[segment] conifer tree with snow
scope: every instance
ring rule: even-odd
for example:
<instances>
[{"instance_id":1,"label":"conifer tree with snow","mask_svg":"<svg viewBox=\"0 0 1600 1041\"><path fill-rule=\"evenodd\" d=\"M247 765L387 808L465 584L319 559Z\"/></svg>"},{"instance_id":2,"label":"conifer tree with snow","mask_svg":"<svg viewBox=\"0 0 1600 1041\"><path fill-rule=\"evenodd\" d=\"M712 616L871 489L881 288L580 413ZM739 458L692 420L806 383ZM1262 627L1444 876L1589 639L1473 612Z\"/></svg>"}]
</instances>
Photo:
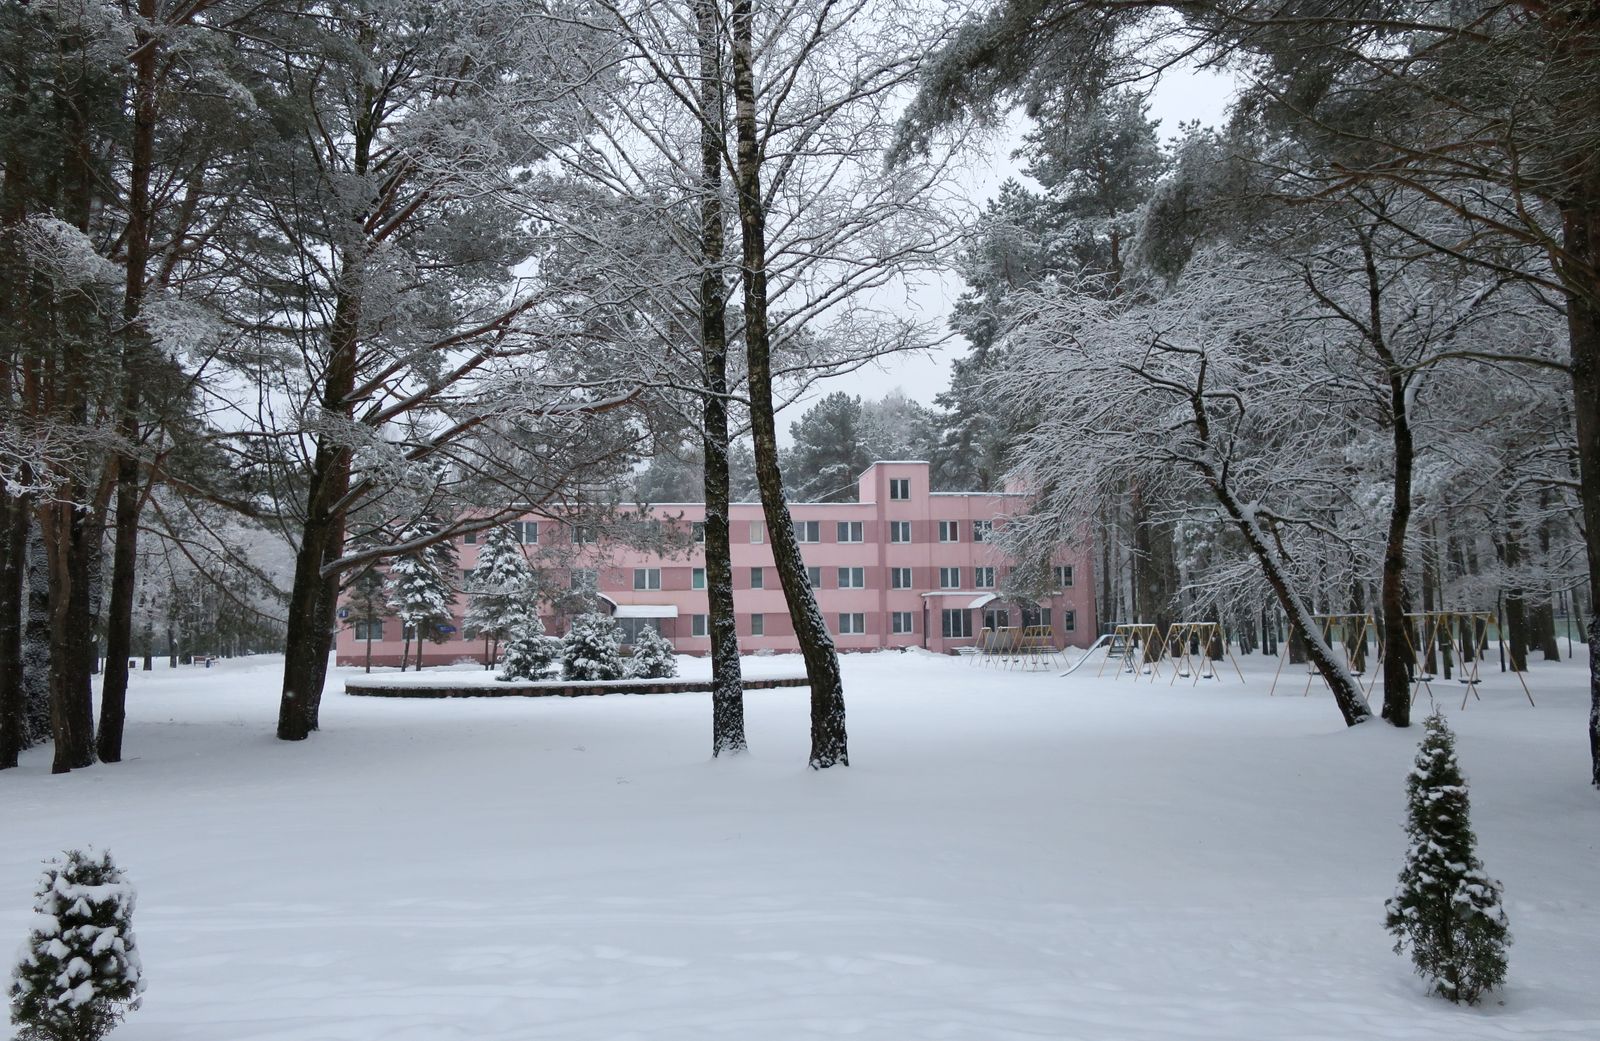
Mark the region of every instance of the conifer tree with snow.
<instances>
[{"instance_id":1,"label":"conifer tree with snow","mask_svg":"<svg viewBox=\"0 0 1600 1041\"><path fill-rule=\"evenodd\" d=\"M417 641L417 670L421 668L423 639L440 640L439 626L450 621L453 596L450 581L455 571L456 555L453 543L445 540L396 558L390 566L388 580L389 604L406 628L406 646L402 660L403 669L413 634ZM409 528L402 536L402 543L429 537L436 529L431 525L424 524Z\"/></svg>"},{"instance_id":2,"label":"conifer tree with snow","mask_svg":"<svg viewBox=\"0 0 1600 1041\"><path fill-rule=\"evenodd\" d=\"M529 588L533 581L533 573L523 552L516 532L512 527L502 525L491 529L478 552L477 563L467 584L468 603L463 621L464 634L469 637L481 636L493 646L486 655L486 667L492 665L502 641L509 641L528 615Z\"/></svg>"},{"instance_id":3,"label":"conifer tree with snow","mask_svg":"<svg viewBox=\"0 0 1600 1041\"><path fill-rule=\"evenodd\" d=\"M16 1025L18 1041L97 1041L121 1022L127 1012L138 1008L145 985L131 922L135 899L134 889L106 851L72 850L49 863L36 892L34 920L13 975L9 991L11 1021Z\"/></svg>"},{"instance_id":4,"label":"conifer tree with snow","mask_svg":"<svg viewBox=\"0 0 1600 1041\"><path fill-rule=\"evenodd\" d=\"M634 655L628 665L628 675L633 678L669 678L677 675L677 666L674 648L652 625L642 629L634 645Z\"/></svg>"},{"instance_id":5,"label":"conifer tree with snow","mask_svg":"<svg viewBox=\"0 0 1600 1041\"><path fill-rule=\"evenodd\" d=\"M1396 936L1396 954L1409 947L1417 973L1432 982L1437 993L1456 1003L1477 1004L1483 993L1504 982L1510 936L1501 898L1501 884L1487 875L1475 852L1476 837L1470 826L1468 789L1457 762L1452 732L1437 711L1425 720L1425 735L1407 782L1409 846L1397 894L1387 902L1387 929Z\"/></svg>"},{"instance_id":6,"label":"conifer tree with snow","mask_svg":"<svg viewBox=\"0 0 1600 1041\"><path fill-rule=\"evenodd\" d=\"M547 635L536 609L526 609L520 620L511 626L501 663L501 670L497 677L499 681L536 680L545 678L562 658L563 641Z\"/></svg>"},{"instance_id":7,"label":"conifer tree with snow","mask_svg":"<svg viewBox=\"0 0 1600 1041\"><path fill-rule=\"evenodd\" d=\"M564 677L570 680L611 680L621 678L626 674L620 652L620 630L611 616L591 613L575 618L562 646L562 662Z\"/></svg>"}]
</instances>

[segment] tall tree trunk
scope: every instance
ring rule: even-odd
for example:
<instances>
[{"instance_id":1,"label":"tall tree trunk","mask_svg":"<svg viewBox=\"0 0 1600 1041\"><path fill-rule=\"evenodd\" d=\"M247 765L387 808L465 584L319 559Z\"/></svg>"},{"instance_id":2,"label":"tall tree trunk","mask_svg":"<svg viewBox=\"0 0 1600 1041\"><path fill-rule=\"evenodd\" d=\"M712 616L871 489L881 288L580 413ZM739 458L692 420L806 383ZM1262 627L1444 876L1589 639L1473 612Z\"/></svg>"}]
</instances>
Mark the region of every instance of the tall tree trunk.
<instances>
[{"instance_id":1,"label":"tall tree trunk","mask_svg":"<svg viewBox=\"0 0 1600 1041\"><path fill-rule=\"evenodd\" d=\"M732 64L737 144L738 200L743 256L743 294L751 417L758 483L776 567L806 667L811 691L811 768L820 769L849 764L842 680L835 649L813 594L785 500L778 461L770 354L764 203L761 187L761 161L758 145L753 37L753 0L734 0L732 15Z\"/></svg>"},{"instance_id":2,"label":"tall tree trunk","mask_svg":"<svg viewBox=\"0 0 1600 1041\"><path fill-rule=\"evenodd\" d=\"M1582 512L1589 577L1591 605L1600 603L1600 182L1600 172L1588 161L1590 183L1564 211L1564 245L1571 269L1563 272L1568 285L1567 311L1580 481L1579 495ZM1589 737L1591 756L1591 783L1600 788L1600 618L1592 606L1588 642L1591 702Z\"/></svg>"},{"instance_id":3,"label":"tall tree trunk","mask_svg":"<svg viewBox=\"0 0 1600 1041\"><path fill-rule=\"evenodd\" d=\"M91 682L91 657L95 654L90 590L92 519L87 509L69 502L51 504L41 511L52 580L50 594L51 726L54 745L53 774L93 765L95 757L93 729L94 721Z\"/></svg>"},{"instance_id":4,"label":"tall tree trunk","mask_svg":"<svg viewBox=\"0 0 1600 1041\"><path fill-rule=\"evenodd\" d=\"M20 752L29 745L27 709L23 685L23 616L26 592L25 576L30 506L26 498L0 492L0 522L4 523L0 535L0 769L17 767Z\"/></svg>"},{"instance_id":5,"label":"tall tree trunk","mask_svg":"<svg viewBox=\"0 0 1600 1041\"><path fill-rule=\"evenodd\" d=\"M1152 518L1145 502L1142 490L1137 484L1131 488L1130 505L1135 554L1138 564L1135 591L1141 621L1156 624L1158 633L1167 634L1173 622L1172 605L1176 591L1176 566L1171 527ZM1151 640L1144 650L1146 662L1161 658L1164 647L1162 640Z\"/></svg>"},{"instance_id":6,"label":"tall tree trunk","mask_svg":"<svg viewBox=\"0 0 1600 1041\"><path fill-rule=\"evenodd\" d=\"M345 525L340 503L350 488L350 451L337 435L319 436L309 480L306 516L296 560L285 641L285 663L277 735L282 740L303 740L318 727L320 702L335 631L339 580L337 574L324 575L324 568L342 554ZM349 398L356 384L362 262L354 248L342 256L341 281L330 337L330 354L320 404L326 416L347 420L353 415Z\"/></svg>"},{"instance_id":7,"label":"tall tree trunk","mask_svg":"<svg viewBox=\"0 0 1600 1041\"><path fill-rule=\"evenodd\" d=\"M107 662L103 684L97 751L102 762L120 762L124 729L129 656L132 645L132 611L135 591L138 526L143 501L139 487L139 376L145 340L138 324L145 293L152 217L150 191L157 113L157 73L158 41L153 32L158 13L158 0L138 0L139 19L135 22L133 62L133 112L125 236L125 270L121 364L123 386L121 408L117 423L119 438L116 472L113 562L106 630Z\"/></svg>"},{"instance_id":8,"label":"tall tree trunk","mask_svg":"<svg viewBox=\"0 0 1600 1041\"><path fill-rule=\"evenodd\" d=\"M697 40L700 60L701 168L700 290L698 302L701 322L703 487L705 505L704 544L712 673L713 757L747 751L740 655L733 592L733 569L731 557L726 304L724 265L725 240L722 195L722 162L726 147L724 80L720 51L720 31L715 0L696 0Z\"/></svg>"}]
</instances>

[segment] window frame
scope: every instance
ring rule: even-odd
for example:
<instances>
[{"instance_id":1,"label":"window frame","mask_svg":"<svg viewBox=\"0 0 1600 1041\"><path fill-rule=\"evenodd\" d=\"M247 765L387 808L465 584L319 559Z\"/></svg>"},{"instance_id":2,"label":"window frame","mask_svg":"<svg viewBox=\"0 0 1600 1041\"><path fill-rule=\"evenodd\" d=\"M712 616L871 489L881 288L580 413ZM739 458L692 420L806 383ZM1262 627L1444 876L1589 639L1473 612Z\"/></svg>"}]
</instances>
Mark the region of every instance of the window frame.
<instances>
[{"instance_id":1,"label":"window frame","mask_svg":"<svg viewBox=\"0 0 1600 1041\"><path fill-rule=\"evenodd\" d=\"M915 613L911 611L892 611L891 616L891 635L915 635ZM904 626L900 625L904 619Z\"/></svg>"},{"instance_id":2,"label":"window frame","mask_svg":"<svg viewBox=\"0 0 1600 1041\"><path fill-rule=\"evenodd\" d=\"M912 567L890 567L890 589L915 589L914 572ZM899 581L903 576L904 582Z\"/></svg>"},{"instance_id":3,"label":"window frame","mask_svg":"<svg viewBox=\"0 0 1600 1041\"><path fill-rule=\"evenodd\" d=\"M890 531L889 543L894 544L912 544L913 540L912 535L913 530L911 520L891 520L889 523ZM903 533L904 537L900 537Z\"/></svg>"},{"instance_id":4,"label":"window frame","mask_svg":"<svg viewBox=\"0 0 1600 1041\"><path fill-rule=\"evenodd\" d=\"M910 497L910 478L889 478L889 498L893 501L908 501Z\"/></svg>"},{"instance_id":5,"label":"window frame","mask_svg":"<svg viewBox=\"0 0 1600 1041\"><path fill-rule=\"evenodd\" d=\"M836 522L836 542L840 544L859 544L864 542L864 522L858 521L841 520Z\"/></svg>"},{"instance_id":6,"label":"window frame","mask_svg":"<svg viewBox=\"0 0 1600 1041\"><path fill-rule=\"evenodd\" d=\"M941 566L939 570L939 589L944 590L959 590L961 586L960 581L962 569L958 566L948 567Z\"/></svg>"},{"instance_id":7,"label":"window frame","mask_svg":"<svg viewBox=\"0 0 1600 1041\"><path fill-rule=\"evenodd\" d=\"M866 635L865 612L838 612L838 635Z\"/></svg>"},{"instance_id":8,"label":"window frame","mask_svg":"<svg viewBox=\"0 0 1600 1041\"><path fill-rule=\"evenodd\" d=\"M954 544L959 543L959 521L949 520L939 520L938 525L938 542L942 544Z\"/></svg>"},{"instance_id":9,"label":"window frame","mask_svg":"<svg viewBox=\"0 0 1600 1041\"><path fill-rule=\"evenodd\" d=\"M969 609L961 608L943 608L941 614L941 633L943 639L972 639L971 613ZM953 619L961 622L959 626L952 627L951 623ZM962 632L952 632L952 628L959 628Z\"/></svg>"},{"instance_id":10,"label":"window frame","mask_svg":"<svg viewBox=\"0 0 1600 1041\"><path fill-rule=\"evenodd\" d=\"M661 591L661 568L635 567L633 571L633 590L638 591ZM642 578L645 584L640 584Z\"/></svg>"}]
</instances>

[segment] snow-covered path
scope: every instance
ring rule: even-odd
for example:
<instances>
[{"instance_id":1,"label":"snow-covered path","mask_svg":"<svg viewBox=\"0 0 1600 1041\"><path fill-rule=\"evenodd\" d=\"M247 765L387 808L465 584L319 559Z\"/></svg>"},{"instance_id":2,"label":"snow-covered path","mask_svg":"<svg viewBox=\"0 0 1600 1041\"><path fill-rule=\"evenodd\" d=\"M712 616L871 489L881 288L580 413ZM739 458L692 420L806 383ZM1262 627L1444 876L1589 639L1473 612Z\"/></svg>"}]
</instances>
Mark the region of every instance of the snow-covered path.
<instances>
[{"instance_id":1,"label":"snow-covered path","mask_svg":"<svg viewBox=\"0 0 1600 1041\"><path fill-rule=\"evenodd\" d=\"M0 950L22 939L39 860L68 845L109 845L141 892L135 920L151 990L117 1041L614 1041L866 1039L1149 1039L1589 1039L1600 1035L1600 797L1586 787L1581 667L1535 665L1535 710L1497 673L1466 713L1452 710L1485 866L1504 882L1515 942L1504 1003L1465 1011L1426 996L1380 924L1403 854L1403 779L1421 729L1343 728L1326 695L1266 697L1269 671L1199 689L973 668L955 659L889 653L845 658L853 768L806 772L806 691L753 692L746 698L753 755L709 762L709 706L704 695L398 703L343 696L339 669L324 704L324 730L300 745L272 740L277 662L265 659L133 676L127 763L51 778L41 750L0 780ZM798 671L798 661L773 658L762 669Z\"/></svg>"}]
</instances>

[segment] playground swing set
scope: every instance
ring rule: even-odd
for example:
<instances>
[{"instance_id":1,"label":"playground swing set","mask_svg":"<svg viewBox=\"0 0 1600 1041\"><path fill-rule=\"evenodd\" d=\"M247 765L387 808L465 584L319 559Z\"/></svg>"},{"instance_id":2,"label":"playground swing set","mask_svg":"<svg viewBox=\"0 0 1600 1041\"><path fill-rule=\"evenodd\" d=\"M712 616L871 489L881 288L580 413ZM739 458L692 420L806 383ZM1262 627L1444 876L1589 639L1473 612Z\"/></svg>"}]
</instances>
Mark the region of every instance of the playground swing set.
<instances>
[{"instance_id":1,"label":"playground swing set","mask_svg":"<svg viewBox=\"0 0 1600 1041\"><path fill-rule=\"evenodd\" d=\"M1407 652L1413 663L1411 699L1413 704L1419 691L1425 689L1432 700L1435 696L1432 684L1439 677L1425 668L1435 653L1448 660L1453 656L1462 671L1459 680L1466 688L1461 707L1464 711L1471 699L1482 699L1477 688L1482 681L1480 667L1487 647L1489 627L1498 623L1494 612L1470 611L1431 611L1406 615ZM1370 614L1320 614L1312 617L1328 647L1344 649L1346 665L1359 679L1365 675L1362 691L1370 697L1381 673L1386 650L1382 629ZM1308 660L1305 697L1322 674ZM1514 672L1531 707L1536 705L1521 671ZM1268 696L1274 694L1288 656L1281 657ZM1370 639L1373 651L1369 660L1367 648Z\"/></svg>"},{"instance_id":2,"label":"playground swing set","mask_svg":"<svg viewBox=\"0 0 1600 1041\"><path fill-rule=\"evenodd\" d=\"M1242 671L1232 653L1222 623L1215 621L1177 621L1170 624L1163 635L1158 625L1150 623L1118 623L1108 638L1104 638L1106 652L1096 676L1101 676L1114 661L1113 681L1125 674L1150 677L1153 682L1162 675L1162 661L1166 660L1171 672L1169 687L1179 678L1192 678L1192 685L1197 685L1201 679L1222 679L1211 652L1212 646L1220 644L1225 658L1230 661L1243 683Z\"/></svg>"}]
</instances>

